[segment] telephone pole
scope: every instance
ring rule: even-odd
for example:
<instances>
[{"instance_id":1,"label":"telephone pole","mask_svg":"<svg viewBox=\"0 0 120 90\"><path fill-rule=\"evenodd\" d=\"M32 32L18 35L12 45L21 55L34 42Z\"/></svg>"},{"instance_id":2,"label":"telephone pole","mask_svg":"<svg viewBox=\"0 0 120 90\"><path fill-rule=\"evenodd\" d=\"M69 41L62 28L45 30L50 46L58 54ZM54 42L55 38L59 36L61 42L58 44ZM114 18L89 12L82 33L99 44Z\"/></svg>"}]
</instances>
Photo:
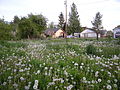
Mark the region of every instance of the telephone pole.
<instances>
[{"instance_id":1,"label":"telephone pole","mask_svg":"<svg viewBox=\"0 0 120 90\"><path fill-rule=\"evenodd\" d=\"M65 26L65 30L67 35L67 0L65 0L65 4L64 2L65 6L65 24L66 22Z\"/></svg>"}]
</instances>

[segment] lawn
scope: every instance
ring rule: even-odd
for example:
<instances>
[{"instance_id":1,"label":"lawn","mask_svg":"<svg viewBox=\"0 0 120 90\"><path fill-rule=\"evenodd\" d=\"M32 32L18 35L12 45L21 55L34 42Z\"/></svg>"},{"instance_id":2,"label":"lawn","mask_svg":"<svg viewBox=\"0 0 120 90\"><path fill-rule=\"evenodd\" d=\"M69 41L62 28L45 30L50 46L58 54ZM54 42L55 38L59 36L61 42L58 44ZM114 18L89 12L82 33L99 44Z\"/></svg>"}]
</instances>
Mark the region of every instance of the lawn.
<instances>
[{"instance_id":1,"label":"lawn","mask_svg":"<svg viewBox=\"0 0 120 90\"><path fill-rule=\"evenodd\" d=\"M120 46L117 41L118 40L108 40L104 39L97 41L93 39L53 39L49 40L32 40L10 41L0 41L0 90L119 90L120 88Z\"/></svg>"}]
</instances>

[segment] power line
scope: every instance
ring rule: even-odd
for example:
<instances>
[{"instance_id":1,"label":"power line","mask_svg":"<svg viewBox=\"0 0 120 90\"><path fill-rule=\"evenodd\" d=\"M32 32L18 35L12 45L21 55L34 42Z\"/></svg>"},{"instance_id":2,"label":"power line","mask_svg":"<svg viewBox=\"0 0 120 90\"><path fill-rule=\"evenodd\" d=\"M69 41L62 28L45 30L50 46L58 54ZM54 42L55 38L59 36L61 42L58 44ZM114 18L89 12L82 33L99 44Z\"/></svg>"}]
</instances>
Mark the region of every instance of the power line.
<instances>
[{"instance_id":1,"label":"power line","mask_svg":"<svg viewBox=\"0 0 120 90\"><path fill-rule=\"evenodd\" d=\"M110 1L111 0L101 0L92 2L81 3L77 5L83 5L86 4L84 5L91 4L102 3Z\"/></svg>"}]
</instances>

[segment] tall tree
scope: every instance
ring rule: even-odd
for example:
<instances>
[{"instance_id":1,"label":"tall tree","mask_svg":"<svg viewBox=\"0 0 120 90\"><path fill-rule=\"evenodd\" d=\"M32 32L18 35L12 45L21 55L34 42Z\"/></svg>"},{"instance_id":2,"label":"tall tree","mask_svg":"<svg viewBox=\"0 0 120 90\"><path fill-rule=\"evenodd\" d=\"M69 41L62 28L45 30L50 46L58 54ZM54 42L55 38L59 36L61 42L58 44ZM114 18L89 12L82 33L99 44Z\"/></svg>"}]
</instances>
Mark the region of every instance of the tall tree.
<instances>
[{"instance_id":1,"label":"tall tree","mask_svg":"<svg viewBox=\"0 0 120 90\"><path fill-rule=\"evenodd\" d=\"M93 29L94 29L97 35L97 39L98 41L98 36L100 32L101 29L103 28L102 23L102 14L101 16L100 12L97 12L95 17L93 21L91 21L92 25L93 25Z\"/></svg>"},{"instance_id":2,"label":"tall tree","mask_svg":"<svg viewBox=\"0 0 120 90\"><path fill-rule=\"evenodd\" d=\"M12 35L11 31L12 29L10 24L4 21L4 19L0 19L0 40L11 40L12 39Z\"/></svg>"},{"instance_id":3,"label":"tall tree","mask_svg":"<svg viewBox=\"0 0 120 90\"><path fill-rule=\"evenodd\" d=\"M25 17L21 18L21 19L18 26L19 26L19 33L18 31L20 38L29 38L27 39L32 38L39 38L42 32L42 31L46 29L47 23L46 25L47 21L46 19L43 15L39 14L41 15L37 15L29 14L28 17Z\"/></svg>"},{"instance_id":4,"label":"tall tree","mask_svg":"<svg viewBox=\"0 0 120 90\"><path fill-rule=\"evenodd\" d=\"M76 33L81 32L81 28L80 24L79 15L78 14L76 5L73 3L71 8L71 12L69 14L69 19L68 23L69 27L68 25L68 31L67 32L68 34L72 34Z\"/></svg>"},{"instance_id":5,"label":"tall tree","mask_svg":"<svg viewBox=\"0 0 120 90\"><path fill-rule=\"evenodd\" d=\"M57 28L55 24L53 23L55 22L51 22L47 25L49 26L47 27L52 29L53 28Z\"/></svg>"},{"instance_id":6,"label":"tall tree","mask_svg":"<svg viewBox=\"0 0 120 90\"><path fill-rule=\"evenodd\" d=\"M47 24L47 19L41 14L37 15L29 14L28 17L32 22L34 25L35 23L35 27L36 26L39 33L40 33L44 30L45 30L47 26L46 22Z\"/></svg>"},{"instance_id":7,"label":"tall tree","mask_svg":"<svg viewBox=\"0 0 120 90\"><path fill-rule=\"evenodd\" d=\"M18 25L20 21L20 18L18 16L14 16L14 19L12 23L10 24L12 24L13 32L14 37L16 38L16 35L18 31Z\"/></svg>"},{"instance_id":8,"label":"tall tree","mask_svg":"<svg viewBox=\"0 0 120 90\"><path fill-rule=\"evenodd\" d=\"M34 27L31 21L27 18L23 17L20 22L19 25L19 32L18 33L21 39L25 39L28 38L26 39L33 38L34 34L33 31Z\"/></svg>"},{"instance_id":9,"label":"tall tree","mask_svg":"<svg viewBox=\"0 0 120 90\"><path fill-rule=\"evenodd\" d=\"M20 20L18 16L14 16L14 18L13 22L16 24L18 24Z\"/></svg>"},{"instance_id":10,"label":"tall tree","mask_svg":"<svg viewBox=\"0 0 120 90\"><path fill-rule=\"evenodd\" d=\"M64 24L64 16L62 12L61 12L59 16L59 20L58 27L62 29Z\"/></svg>"}]
</instances>

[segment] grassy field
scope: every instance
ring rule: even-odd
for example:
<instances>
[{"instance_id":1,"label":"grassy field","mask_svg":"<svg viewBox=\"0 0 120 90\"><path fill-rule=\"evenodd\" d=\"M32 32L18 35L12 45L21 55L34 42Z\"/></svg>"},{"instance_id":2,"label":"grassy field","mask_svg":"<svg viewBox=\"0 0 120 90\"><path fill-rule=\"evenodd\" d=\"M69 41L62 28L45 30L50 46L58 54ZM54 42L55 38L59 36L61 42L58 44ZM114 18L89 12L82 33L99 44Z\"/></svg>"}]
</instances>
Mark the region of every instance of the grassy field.
<instances>
[{"instance_id":1,"label":"grassy field","mask_svg":"<svg viewBox=\"0 0 120 90\"><path fill-rule=\"evenodd\" d=\"M10 41L0 41L0 90L120 90L120 46L116 40L101 40L97 41L93 39L61 39L56 39L52 40L32 40Z\"/></svg>"}]
</instances>

